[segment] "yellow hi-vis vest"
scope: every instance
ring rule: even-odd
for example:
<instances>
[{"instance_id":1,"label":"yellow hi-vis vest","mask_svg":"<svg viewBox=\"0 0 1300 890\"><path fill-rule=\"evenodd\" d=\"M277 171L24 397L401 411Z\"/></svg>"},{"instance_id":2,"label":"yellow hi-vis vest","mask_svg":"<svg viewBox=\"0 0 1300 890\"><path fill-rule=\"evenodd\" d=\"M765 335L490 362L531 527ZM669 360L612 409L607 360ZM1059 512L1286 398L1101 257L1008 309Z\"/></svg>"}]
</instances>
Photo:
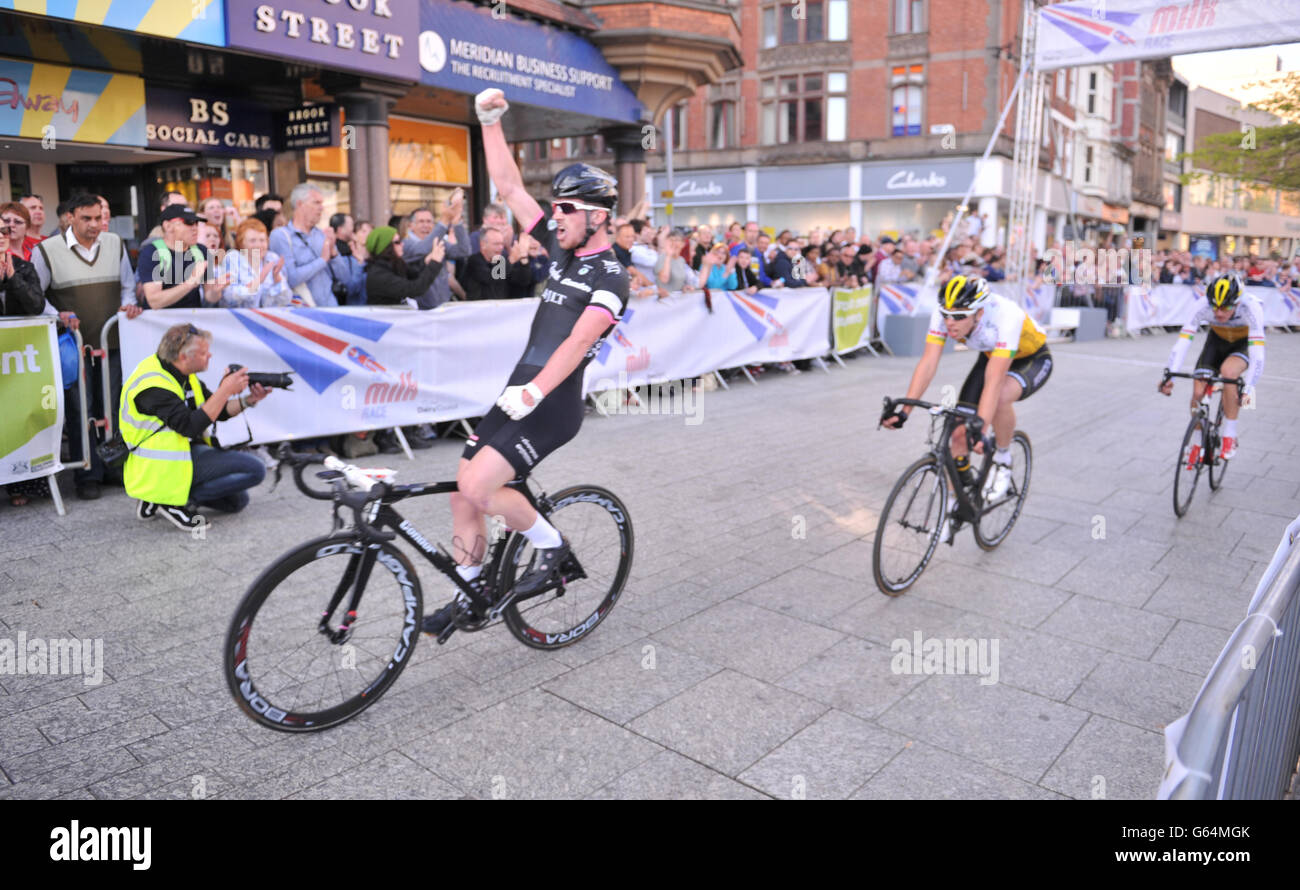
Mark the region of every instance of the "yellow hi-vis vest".
<instances>
[{"instance_id":1,"label":"yellow hi-vis vest","mask_svg":"<svg viewBox=\"0 0 1300 890\"><path fill-rule=\"evenodd\" d=\"M123 471L125 489L130 497L159 504L182 506L187 503L192 482L193 472L189 439L166 426L160 418L138 412L134 405L135 396L152 387L165 389L183 400L186 396L177 379L164 368L157 354L151 354L138 365L123 386L119 415L119 427L124 441L131 450ZM196 375L190 374L189 383L198 408L204 403L203 390Z\"/></svg>"}]
</instances>

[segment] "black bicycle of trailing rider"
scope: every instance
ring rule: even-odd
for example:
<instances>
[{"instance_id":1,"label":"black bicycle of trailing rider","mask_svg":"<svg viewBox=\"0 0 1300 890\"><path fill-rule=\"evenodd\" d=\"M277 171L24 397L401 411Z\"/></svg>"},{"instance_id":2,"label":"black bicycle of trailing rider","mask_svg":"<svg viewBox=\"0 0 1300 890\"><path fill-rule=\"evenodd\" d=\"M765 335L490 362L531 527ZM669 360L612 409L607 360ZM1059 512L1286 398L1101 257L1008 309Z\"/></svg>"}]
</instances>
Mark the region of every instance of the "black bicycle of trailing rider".
<instances>
[{"instance_id":1,"label":"black bicycle of trailing rider","mask_svg":"<svg viewBox=\"0 0 1300 890\"><path fill-rule=\"evenodd\" d=\"M1161 385L1175 377L1204 381L1209 384L1198 403L1185 432L1176 465L1173 492L1173 505L1176 516L1180 518L1186 514L1202 471L1207 471L1211 490L1219 490L1229 462L1221 456L1222 440L1220 432L1224 416L1221 394L1214 415L1214 420L1210 420L1212 396L1221 393L1222 385L1237 385L1239 395L1246 384L1244 379L1166 371Z\"/></svg>"},{"instance_id":2,"label":"black bicycle of trailing rider","mask_svg":"<svg viewBox=\"0 0 1300 890\"><path fill-rule=\"evenodd\" d=\"M964 480L957 467L949 445L955 428L964 423L969 447L981 440L983 420L966 409L937 405L917 399L885 399L882 417L905 416L899 409L908 405L927 410L932 417L927 441L931 450L905 470L889 494L879 520L873 550L873 572L878 588L887 595L898 596L918 580L944 535L951 546L959 529L970 523L978 547L992 551L1006 538L1021 512L1028 488L1033 463L1029 436L1017 429L1011 445L1013 456L1011 478L1006 494L993 503L984 502L984 491L993 463L993 448L986 442L982 463ZM949 509L949 498L955 498L955 505Z\"/></svg>"},{"instance_id":3,"label":"black bicycle of trailing rider","mask_svg":"<svg viewBox=\"0 0 1300 890\"><path fill-rule=\"evenodd\" d=\"M573 551L543 588L527 597L516 596L512 586L531 566L533 547L519 532L494 533L480 577L468 583L458 575L454 559L393 508L403 499L456 492L456 482L396 485L390 470L367 470L322 455L296 454L284 447L278 453L282 465L292 466L298 487L315 499L322 495L302 478L306 467L323 462L327 470L315 474L333 487L334 531L286 551L253 582L232 616L222 654L227 685L240 708L253 720L272 729L291 732L319 731L351 719L377 701L404 669L419 638L423 609L422 585L413 563L393 542L400 536L464 595L451 624L437 639L441 645L456 631L480 631L501 621L524 645L547 650L563 648L585 637L607 616L624 588L633 559L633 531L627 509L613 493L594 485L576 485L554 493L534 492L526 478L508 483L563 532Z\"/></svg>"}]
</instances>

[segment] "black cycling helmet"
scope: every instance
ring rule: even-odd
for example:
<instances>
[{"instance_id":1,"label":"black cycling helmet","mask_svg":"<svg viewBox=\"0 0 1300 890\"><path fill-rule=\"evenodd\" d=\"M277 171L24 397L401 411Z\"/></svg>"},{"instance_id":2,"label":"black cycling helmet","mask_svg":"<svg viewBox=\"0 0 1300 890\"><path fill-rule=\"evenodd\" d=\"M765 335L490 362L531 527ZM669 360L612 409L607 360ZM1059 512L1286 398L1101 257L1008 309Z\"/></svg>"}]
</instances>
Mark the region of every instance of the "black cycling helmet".
<instances>
[{"instance_id":1,"label":"black cycling helmet","mask_svg":"<svg viewBox=\"0 0 1300 890\"><path fill-rule=\"evenodd\" d=\"M564 168L554 178L552 188L553 199L557 201L568 198L613 210L616 205L618 196L618 182L612 175L596 167L583 163L577 163Z\"/></svg>"},{"instance_id":2,"label":"black cycling helmet","mask_svg":"<svg viewBox=\"0 0 1300 890\"><path fill-rule=\"evenodd\" d=\"M1242 292L1242 283L1237 275L1229 273L1220 275L1209 284L1206 290L1207 300L1212 308L1219 309L1228 309L1235 306Z\"/></svg>"},{"instance_id":3,"label":"black cycling helmet","mask_svg":"<svg viewBox=\"0 0 1300 890\"><path fill-rule=\"evenodd\" d=\"M952 314L971 314L984 306L988 300L989 292L986 280L982 277L959 274L954 276L942 286L940 298L940 311Z\"/></svg>"}]
</instances>

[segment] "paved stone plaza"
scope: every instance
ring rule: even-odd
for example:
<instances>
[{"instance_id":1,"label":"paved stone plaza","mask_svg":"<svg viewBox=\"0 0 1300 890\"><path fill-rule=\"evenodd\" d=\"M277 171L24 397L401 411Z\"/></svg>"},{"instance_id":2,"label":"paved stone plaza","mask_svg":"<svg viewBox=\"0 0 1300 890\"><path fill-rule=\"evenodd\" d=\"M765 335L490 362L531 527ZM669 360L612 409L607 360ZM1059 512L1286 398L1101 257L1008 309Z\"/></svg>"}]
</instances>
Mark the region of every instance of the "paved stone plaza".
<instances>
[{"instance_id":1,"label":"paved stone plaza","mask_svg":"<svg viewBox=\"0 0 1300 890\"><path fill-rule=\"evenodd\" d=\"M1168 400L1154 393L1173 335L1057 346L1054 377L1019 413L1036 461L1024 516L999 550L984 554L967 531L939 551L918 584L897 600L880 595L871 578L871 545L879 511L898 473L925 450L919 415L898 434L875 430L883 395L902 395L914 360L863 357L828 373L774 374L703 396L701 424L670 416L589 418L577 439L544 464L536 479L551 490L580 480L608 486L627 503L637 533L635 562L626 592L605 623L575 646L549 654L523 647L503 627L456 636L443 648L422 637L411 664L384 698L352 723L321 734L290 736L259 728L237 710L224 685L218 651L234 606L257 573L285 548L328 530L328 505L306 500L287 480L272 494L266 482L243 515L217 518L205 541L195 541L162 521L139 523L123 491L110 487L99 502L68 501L69 516L59 519L48 501L19 509L0 504L0 638L103 638L104 677L93 687L82 677L0 677L0 797L346 798L573 797L619 798L1152 798L1163 770L1163 726L1187 710L1208 669L1238 621L1287 521L1300 512L1300 335L1272 334L1259 408L1241 422L1242 450L1217 494L1202 480L1188 517L1176 520L1171 505L1172 466L1187 418L1187 381ZM981 685L979 677L894 673L890 643L923 636L997 641L999 682ZM399 456L360 462L397 466L401 482L453 477L460 444L439 443L410 462ZM401 507L430 539L450 539L446 499L428 498ZM930 395L962 381L973 355L947 355ZM425 570L426 610L446 600L446 582Z\"/></svg>"}]
</instances>

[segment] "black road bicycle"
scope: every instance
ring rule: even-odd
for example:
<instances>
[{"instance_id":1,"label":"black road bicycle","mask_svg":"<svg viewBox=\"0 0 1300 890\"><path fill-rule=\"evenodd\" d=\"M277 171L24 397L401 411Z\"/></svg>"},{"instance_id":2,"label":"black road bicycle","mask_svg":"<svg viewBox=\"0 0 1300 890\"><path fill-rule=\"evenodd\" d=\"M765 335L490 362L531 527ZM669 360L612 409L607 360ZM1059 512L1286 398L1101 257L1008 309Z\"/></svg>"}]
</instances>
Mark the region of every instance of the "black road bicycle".
<instances>
[{"instance_id":1,"label":"black road bicycle","mask_svg":"<svg viewBox=\"0 0 1300 890\"><path fill-rule=\"evenodd\" d=\"M607 616L624 588L633 559L633 531L627 509L613 493L594 485L578 485L550 494L532 491L526 479L508 483L567 536L573 552L543 589L525 598L515 595L512 585L530 568L534 548L520 532L494 533L479 578L469 583L459 577L452 555L431 542L393 508L406 498L455 492L456 482L392 485L390 471L368 471L320 455L298 454L281 448L280 463L292 465L297 486L313 498L324 496L302 478L308 465L323 462L329 470L315 474L333 485L335 531L304 543L282 555L255 580L236 609L225 640L223 662L228 687L239 706L252 720L272 729L291 732L319 731L351 719L375 702L403 671L419 638L423 611L423 594L417 571L406 554L391 542L400 536L454 585L469 602L458 605L453 623L437 639L441 645L457 630L478 631L502 621L524 645L547 650L568 646L587 635ZM345 528L342 513L350 513L354 524Z\"/></svg>"},{"instance_id":2,"label":"black road bicycle","mask_svg":"<svg viewBox=\"0 0 1300 890\"><path fill-rule=\"evenodd\" d=\"M873 549L873 572L877 586L887 595L899 596L917 581L938 547L947 516L951 528L947 540L951 546L958 531L969 522L979 548L993 550L1006 538L1021 512L1027 494L1032 466L1032 453L1029 437L1018 429L1012 438L1012 475L1007 493L994 502L984 503L984 487L993 466L993 448L986 447L978 470L972 465L972 482L962 481L949 446L954 429L964 423L970 448L981 438L983 419L962 409L944 407L916 399L885 398L883 416L902 413L897 409L909 405L927 410L932 417L927 441L931 451L905 470L888 497L879 520ZM949 510L948 498L955 497L955 507Z\"/></svg>"},{"instance_id":3,"label":"black road bicycle","mask_svg":"<svg viewBox=\"0 0 1300 890\"><path fill-rule=\"evenodd\" d=\"M1197 405L1184 435L1175 472L1173 503L1175 514L1180 518L1186 514L1202 471L1207 471L1211 490L1217 490L1221 485L1229 462L1220 455L1222 442L1220 431L1224 415L1220 385L1237 385L1239 394L1246 383L1243 379L1165 371L1161 385L1175 377L1206 381L1210 384ZM1212 421L1210 419L1211 398L1217 393L1221 394Z\"/></svg>"}]
</instances>

